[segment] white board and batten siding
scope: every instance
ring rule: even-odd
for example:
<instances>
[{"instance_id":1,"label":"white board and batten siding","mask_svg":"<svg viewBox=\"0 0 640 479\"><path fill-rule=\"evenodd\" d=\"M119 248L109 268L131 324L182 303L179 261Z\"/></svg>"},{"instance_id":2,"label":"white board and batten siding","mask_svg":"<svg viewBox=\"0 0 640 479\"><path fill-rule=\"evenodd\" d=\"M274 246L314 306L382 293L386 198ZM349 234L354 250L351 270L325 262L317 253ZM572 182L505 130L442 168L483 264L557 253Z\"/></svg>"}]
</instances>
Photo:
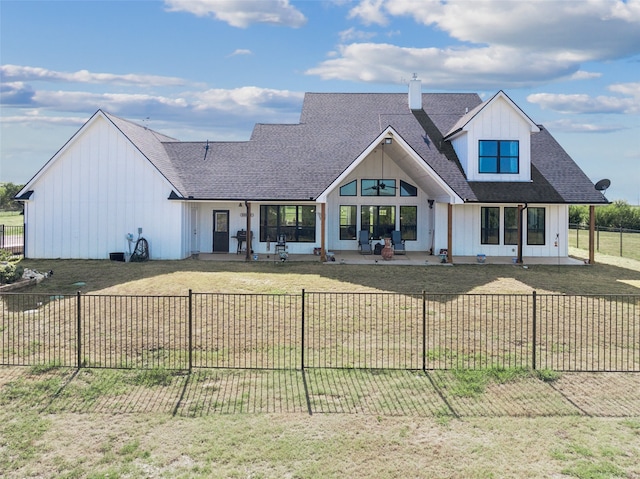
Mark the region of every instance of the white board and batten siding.
<instances>
[{"instance_id":1,"label":"white board and batten siding","mask_svg":"<svg viewBox=\"0 0 640 479\"><path fill-rule=\"evenodd\" d=\"M80 131L46 166L46 173L36 178L31 188L34 192L27 204L27 256L36 258L108 259L111 252L128 252L127 233L131 233L137 240L139 227L149 244L150 258L155 259L177 259L184 257L182 213L183 204L167 200L172 189L170 184L125 136L102 116L97 116Z\"/></svg>"},{"instance_id":2,"label":"white board and batten siding","mask_svg":"<svg viewBox=\"0 0 640 479\"><path fill-rule=\"evenodd\" d=\"M500 208L500 243L495 245L481 244L481 211L482 205L454 205L452 213L452 249L454 256L475 256L482 253L490 257L517 257L517 245L504 245L504 207L514 207L518 205L510 204L500 205L496 204L484 205ZM526 209L524 210L523 229L523 257L543 257L568 256L567 232L568 214L568 206L555 204L537 204L532 206L545 208L545 245L527 245Z\"/></svg>"},{"instance_id":3,"label":"white board and batten siding","mask_svg":"<svg viewBox=\"0 0 640 479\"><path fill-rule=\"evenodd\" d=\"M531 124L520 114L503 98L497 98L474 117L464 129L467 133L458 136L452 140L452 144L459 158L467 176L468 181L531 181L531 175ZM479 140L517 140L519 144L519 172L515 174L495 174L479 173L478 156Z\"/></svg>"}]
</instances>

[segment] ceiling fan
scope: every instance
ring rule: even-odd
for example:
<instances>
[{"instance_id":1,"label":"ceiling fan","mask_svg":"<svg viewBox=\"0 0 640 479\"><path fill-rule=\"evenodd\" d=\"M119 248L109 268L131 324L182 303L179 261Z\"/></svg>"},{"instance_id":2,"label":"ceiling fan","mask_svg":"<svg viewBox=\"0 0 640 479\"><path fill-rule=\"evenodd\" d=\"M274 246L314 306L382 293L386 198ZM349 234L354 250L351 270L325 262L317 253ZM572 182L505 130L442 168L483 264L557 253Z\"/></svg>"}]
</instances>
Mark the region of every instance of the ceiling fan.
<instances>
[{"instance_id":1,"label":"ceiling fan","mask_svg":"<svg viewBox=\"0 0 640 479\"><path fill-rule=\"evenodd\" d=\"M367 190L372 190L378 192L388 190L395 190L398 188L394 185L386 184L384 178L384 145L392 142L392 138L385 138L381 145L381 179L376 179L376 184L364 189Z\"/></svg>"}]
</instances>

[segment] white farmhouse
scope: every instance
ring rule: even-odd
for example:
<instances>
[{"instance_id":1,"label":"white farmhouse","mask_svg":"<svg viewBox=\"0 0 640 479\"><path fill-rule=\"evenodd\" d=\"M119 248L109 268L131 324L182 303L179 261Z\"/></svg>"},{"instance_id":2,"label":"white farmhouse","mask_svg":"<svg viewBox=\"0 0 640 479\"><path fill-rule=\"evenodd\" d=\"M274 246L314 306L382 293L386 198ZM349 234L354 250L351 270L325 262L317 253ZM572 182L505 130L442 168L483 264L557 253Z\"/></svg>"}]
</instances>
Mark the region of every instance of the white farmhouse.
<instances>
[{"instance_id":1,"label":"white farmhouse","mask_svg":"<svg viewBox=\"0 0 640 479\"><path fill-rule=\"evenodd\" d=\"M422 94L419 80L411 80L408 95L393 93L335 94L307 93L298 124L258 124L247 142L182 142L99 110L80 129L25 186L18 196L25 204L26 258L105 258L124 247L125 236L143 230L152 259L183 259L195 253L237 252L237 232L252 231L251 249L257 253L272 251L277 238L285 236L290 254L358 250L361 236L377 241L399 231L406 250L461 256L524 257L568 257L568 204L607 204L607 200L543 126L537 125L502 91L483 103L477 94Z\"/></svg>"}]
</instances>

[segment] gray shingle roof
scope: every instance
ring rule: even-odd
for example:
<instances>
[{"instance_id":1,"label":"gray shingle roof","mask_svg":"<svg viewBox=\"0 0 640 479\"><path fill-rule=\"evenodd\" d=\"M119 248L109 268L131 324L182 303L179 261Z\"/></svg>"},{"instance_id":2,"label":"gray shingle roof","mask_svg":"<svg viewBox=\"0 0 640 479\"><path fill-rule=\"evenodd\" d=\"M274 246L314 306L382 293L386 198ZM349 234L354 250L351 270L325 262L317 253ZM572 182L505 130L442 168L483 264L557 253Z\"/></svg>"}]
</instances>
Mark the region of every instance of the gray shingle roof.
<instances>
[{"instance_id":1,"label":"gray shingle roof","mask_svg":"<svg viewBox=\"0 0 640 479\"><path fill-rule=\"evenodd\" d=\"M180 195L197 199L254 200L307 200L316 198L390 125L427 164L465 201L484 202L602 203L607 202L571 158L546 130L532 134L532 183L468 182L451 145L442 139L468 112L472 112L482 104L478 95L465 93L423 94L424 110L410 111L406 94L399 93L306 93L299 124L257 124L247 142L210 142L205 158L205 142L178 142L112 116L112 120L140 149L179 191Z\"/></svg>"}]
</instances>

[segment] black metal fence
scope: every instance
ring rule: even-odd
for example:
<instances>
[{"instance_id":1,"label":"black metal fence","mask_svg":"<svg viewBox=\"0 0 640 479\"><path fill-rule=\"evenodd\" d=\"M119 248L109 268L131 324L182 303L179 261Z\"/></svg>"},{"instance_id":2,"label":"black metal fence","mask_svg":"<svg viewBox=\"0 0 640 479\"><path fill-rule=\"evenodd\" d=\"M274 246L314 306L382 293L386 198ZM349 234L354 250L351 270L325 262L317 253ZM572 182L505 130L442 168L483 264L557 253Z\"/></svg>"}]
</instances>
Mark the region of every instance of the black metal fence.
<instances>
[{"instance_id":1,"label":"black metal fence","mask_svg":"<svg viewBox=\"0 0 640 479\"><path fill-rule=\"evenodd\" d=\"M136 296L0 294L0 365L53 365L73 367L190 369L195 368L290 369L319 368L407 369L516 368L549 369L561 371L640 371L640 295L608 295L586 296L541 294L486 295L472 294L329 293L304 291L298 295L190 293L186 296Z\"/></svg>"},{"instance_id":2,"label":"black metal fence","mask_svg":"<svg viewBox=\"0 0 640 479\"><path fill-rule=\"evenodd\" d=\"M0 224L0 248L8 251L16 255L24 254L24 226L11 226Z\"/></svg>"},{"instance_id":3,"label":"black metal fence","mask_svg":"<svg viewBox=\"0 0 640 479\"><path fill-rule=\"evenodd\" d=\"M616 228L608 227L595 226L595 232L594 244L595 250L604 254L615 256L625 257L640 260L640 230L625 228L621 226ZM568 240L570 246L583 249L589 249L589 225L570 223Z\"/></svg>"}]
</instances>

